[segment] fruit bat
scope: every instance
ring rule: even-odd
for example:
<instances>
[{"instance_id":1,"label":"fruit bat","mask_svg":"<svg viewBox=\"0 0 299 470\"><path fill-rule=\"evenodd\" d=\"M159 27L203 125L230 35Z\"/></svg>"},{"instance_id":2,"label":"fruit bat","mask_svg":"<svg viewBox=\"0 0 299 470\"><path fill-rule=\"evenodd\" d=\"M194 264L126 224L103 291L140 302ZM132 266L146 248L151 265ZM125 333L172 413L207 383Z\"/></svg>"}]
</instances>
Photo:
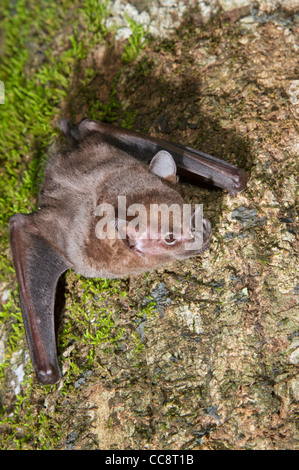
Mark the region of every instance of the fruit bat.
<instances>
[{"instance_id":1,"label":"fruit bat","mask_svg":"<svg viewBox=\"0 0 299 470\"><path fill-rule=\"evenodd\" d=\"M66 143L58 148L45 167L44 178L40 191L38 209L30 214L16 214L11 217L9 223L11 251L19 288L20 301L28 346L37 377L42 384L52 384L58 382L61 376L57 355L54 319L54 306L57 283L61 275L70 268L86 277L113 278L141 273L175 260L197 255L209 247L212 227L207 219L201 218L201 230L197 230L195 222L198 209L182 221L182 213L169 213L167 228L162 220L160 211L153 230L147 215L154 217L163 203L165 207L185 208L184 201L175 187L177 171L184 175L194 175L215 186L226 189L233 195L244 189L246 185L246 174L233 165L199 151L174 143L143 135L139 133L86 119L81 121L77 126L70 125L65 119L60 119L59 126L66 138ZM126 202L126 207L140 208L138 212L126 213L119 206L119 198ZM141 211L144 215L135 223ZM180 230L175 230L178 223Z\"/></svg>"}]
</instances>

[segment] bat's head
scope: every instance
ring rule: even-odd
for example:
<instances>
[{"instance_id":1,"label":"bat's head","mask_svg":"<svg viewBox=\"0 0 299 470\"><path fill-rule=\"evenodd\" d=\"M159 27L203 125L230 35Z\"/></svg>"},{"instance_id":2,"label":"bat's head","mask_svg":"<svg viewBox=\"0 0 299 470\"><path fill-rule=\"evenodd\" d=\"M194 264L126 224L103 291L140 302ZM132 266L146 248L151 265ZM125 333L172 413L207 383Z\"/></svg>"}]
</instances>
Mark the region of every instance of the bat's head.
<instances>
[{"instance_id":1,"label":"bat's head","mask_svg":"<svg viewBox=\"0 0 299 470\"><path fill-rule=\"evenodd\" d=\"M117 233L116 235L129 250L140 258L145 257L159 258L162 261L184 258L198 255L204 251L209 247L211 234L211 225L209 221L202 216L202 205L198 205L192 214L192 209L189 205L174 203L169 206L166 204L158 204L154 203L147 207L138 204L138 216L124 219L116 219L114 226Z\"/></svg>"},{"instance_id":2,"label":"bat's head","mask_svg":"<svg viewBox=\"0 0 299 470\"><path fill-rule=\"evenodd\" d=\"M97 215L106 215L97 223L96 230L97 239L105 239L116 240L124 249L120 251L124 256L129 255L132 267L152 268L174 260L198 255L209 247L211 235L211 223L203 217L202 205L198 203L195 207L185 203L175 188L164 182L172 183L176 182L176 165L170 154L165 151L160 151L152 160L148 170L155 178L146 177L146 186L139 185L140 195L135 187L128 206L128 199L123 196L118 197L118 207L109 207L109 203L100 206ZM162 183L158 185L156 179L157 175Z\"/></svg>"}]
</instances>

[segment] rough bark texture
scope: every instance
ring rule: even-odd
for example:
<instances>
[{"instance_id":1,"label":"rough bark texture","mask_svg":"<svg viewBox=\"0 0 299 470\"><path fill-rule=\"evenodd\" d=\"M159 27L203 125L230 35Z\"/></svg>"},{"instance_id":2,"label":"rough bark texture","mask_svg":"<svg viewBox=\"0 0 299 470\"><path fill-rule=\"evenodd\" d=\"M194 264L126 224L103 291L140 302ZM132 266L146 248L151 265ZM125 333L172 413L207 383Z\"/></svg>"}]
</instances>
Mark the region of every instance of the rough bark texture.
<instances>
[{"instance_id":1,"label":"rough bark texture","mask_svg":"<svg viewBox=\"0 0 299 470\"><path fill-rule=\"evenodd\" d=\"M235 197L211 188L199 188L187 182L181 182L182 191L187 201L203 202L205 214L213 223L213 237L210 250L200 258L176 263L162 270L104 286L94 281L94 295L86 302L82 279L69 273L66 278L67 288L66 307L59 331L70 338L61 343L61 359L65 376L60 386L43 390L35 381L25 389L27 404L20 407L20 440L27 432L23 419L36 413L43 417L26 446L35 449L51 435L51 447L58 449L298 449L299 353L298 306L298 191L299 113L298 49L298 25L293 18L280 11L273 17L259 21L248 15L248 10L219 16L204 27L198 12L190 13L176 33L167 39L150 42L135 62L121 67L118 44L107 54L101 45L84 62L98 69L97 79L80 95L80 71L64 110L66 117L74 116L78 119L88 114L88 106L94 95L104 103L113 82L115 93L124 113L138 112L133 128L189 145L237 164L249 173L248 190ZM89 333L94 336L94 315L109 316L113 324L105 340L96 342L90 355L90 342L72 341L72 337L83 337L86 327L78 323L79 313L89 315ZM9 415L14 392L8 388L1 398ZM9 425L2 425L2 432L9 434Z\"/></svg>"}]
</instances>

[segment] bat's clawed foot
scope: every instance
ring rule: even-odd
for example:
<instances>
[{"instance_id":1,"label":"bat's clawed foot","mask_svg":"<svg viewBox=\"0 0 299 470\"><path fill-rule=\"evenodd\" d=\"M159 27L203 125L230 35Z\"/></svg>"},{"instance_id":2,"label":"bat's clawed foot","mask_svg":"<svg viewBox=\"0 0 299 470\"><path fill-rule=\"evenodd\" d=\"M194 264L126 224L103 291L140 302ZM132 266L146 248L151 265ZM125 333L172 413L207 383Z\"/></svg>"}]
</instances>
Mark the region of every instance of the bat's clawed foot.
<instances>
[{"instance_id":1,"label":"bat's clawed foot","mask_svg":"<svg viewBox=\"0 0 299 470\"><path fill-rule=\"evenodd\" d=\"M36 371L37 377L40 383L44 385L49 385L57 383L61 378L61 373L59 369L56 369L49 365L45 367L38 367Z\"/></svg>"},{"instance_id":2,"label":"bat's clawed foot","mask_svg":"<svg viewBox=\"0 0 299 470\"><path fill-rule=\"evenodd\" d=\"M237 169L236 173L232 176L232 186L229 190L230 195L235 195L241 192L246 188L247 182L247 176L243 170Z\"/></svg>"}]
</instances>

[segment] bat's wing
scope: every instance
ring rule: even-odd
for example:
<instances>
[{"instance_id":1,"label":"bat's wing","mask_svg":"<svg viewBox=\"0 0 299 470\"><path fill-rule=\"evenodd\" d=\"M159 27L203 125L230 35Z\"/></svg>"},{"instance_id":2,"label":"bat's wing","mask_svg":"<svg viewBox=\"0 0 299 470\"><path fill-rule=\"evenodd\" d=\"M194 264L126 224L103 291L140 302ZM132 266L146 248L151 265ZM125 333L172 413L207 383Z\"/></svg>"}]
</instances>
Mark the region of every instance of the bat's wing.
<instances>
[{"instance_id":1,"label":"bat's wing","mask_svg":"<svg viewBox=\"0 0 299 470\"><path fill-rule=\"evenodd\" d=\"M57 356L54 319L54 308L56 287L59 276L71 266L60 253L41 235L33 222L32 215L17 214L10 218L10 239L13 261L18 279L21 306L26 335L32 361L39 381L44 384L52 384L57 382L61 377Z\"/></svg>"},{"instance_id":2,"label":"bat's wing","mask_svg":"<svg viewBox=\"0 0 299 470\"><path fill-rule=\"evenodd\" d=\"M120 128L107 124L85 119L81 121L78 127L69 126L66 120L62 119L59 123L60 128L65 134L69 140L81 140L86 136L92 132L98 132L103 140L120 149L125 151L139 160L147 162L156 155L159 151L164 150L168 151L173 157L177 165L179 173L197 175L204 181L218 187L226 189L233 195L245 189L247 181L246 174L241 170L233 165L208 154L174 143L151 137L133 131Z\"/></svg>"}]
</instances>

